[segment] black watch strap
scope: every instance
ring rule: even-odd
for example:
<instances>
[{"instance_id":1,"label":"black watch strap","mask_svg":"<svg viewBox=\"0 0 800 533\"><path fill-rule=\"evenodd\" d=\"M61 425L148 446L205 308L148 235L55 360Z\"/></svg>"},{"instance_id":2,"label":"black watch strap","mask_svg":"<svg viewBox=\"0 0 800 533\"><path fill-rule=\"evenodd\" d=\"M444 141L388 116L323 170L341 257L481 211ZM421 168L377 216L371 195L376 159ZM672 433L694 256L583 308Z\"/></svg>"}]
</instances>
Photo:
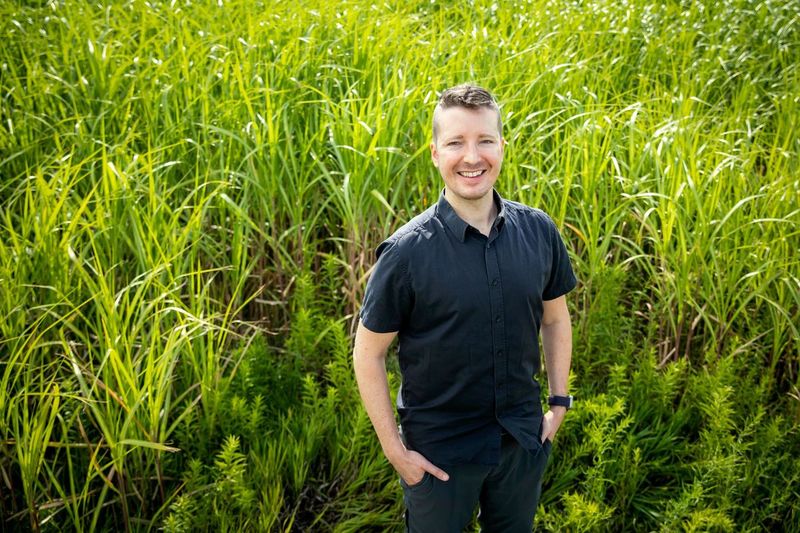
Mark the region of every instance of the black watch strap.
<instances>
[{"instance_id":1,"label":"black watch strap","mask_svg":"<svg viewBox=\"0 0 800 533\"><path fill-rule=\"evenodd\" d=\"M563 396L556 395L552 395L548 397L548 404L551 406L559 406L564 407L568 410L573 407L573 395Z\"/></svg>"}]
</instances>

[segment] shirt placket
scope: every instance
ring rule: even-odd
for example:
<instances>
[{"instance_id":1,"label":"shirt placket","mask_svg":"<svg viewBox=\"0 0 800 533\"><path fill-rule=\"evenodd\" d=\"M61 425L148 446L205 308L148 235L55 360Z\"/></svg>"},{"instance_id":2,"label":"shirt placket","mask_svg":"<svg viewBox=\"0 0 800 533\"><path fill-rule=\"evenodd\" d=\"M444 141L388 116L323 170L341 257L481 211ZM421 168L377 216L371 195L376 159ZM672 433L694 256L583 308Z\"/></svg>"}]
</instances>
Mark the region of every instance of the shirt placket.
<instances>
[{"instance_id":1,"label":"shirt placket","mask_svg":"<svg viewBox=\"0 0 800 533\"><path fill-rule=\"evenodd\" d=\"M499 416L506 406L508 397L508 355L505 346L505 323L502 290L502 284L495 240L490 238L485 245L485 264L489 286L490 302L490 314L492 338L492 345L494 368L495 396L495 415Z\"/></svg>"}]
</instances>

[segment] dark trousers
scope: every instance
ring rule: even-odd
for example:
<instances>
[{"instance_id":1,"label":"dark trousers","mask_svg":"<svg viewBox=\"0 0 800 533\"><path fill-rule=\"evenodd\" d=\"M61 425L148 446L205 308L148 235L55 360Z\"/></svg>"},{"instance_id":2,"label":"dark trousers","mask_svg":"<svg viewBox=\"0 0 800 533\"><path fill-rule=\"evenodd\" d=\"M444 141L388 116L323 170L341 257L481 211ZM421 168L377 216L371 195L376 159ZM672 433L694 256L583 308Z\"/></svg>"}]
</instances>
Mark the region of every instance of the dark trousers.
<instances>
[{"instance_id":1,"label":"dark trousers","mask_svg":"<svg viewBox=\"0 0 800 533\"><path fill-rule=\"evenodd\" d=\"M406 531L410 533L461 533L471 520L476 504L480 506L478 517L482 532L531 533L535 513L539 502L543 475L550 455L551 443L547 439L538 452L530 452L524 449L509 435L504 435L502 439L500 464L495 466L475 465L448 466L443 468L449 475L449 480L444 482L426 472L420 482L410 486L400 479L406 511Z\"/></svg>"}]
</instances>

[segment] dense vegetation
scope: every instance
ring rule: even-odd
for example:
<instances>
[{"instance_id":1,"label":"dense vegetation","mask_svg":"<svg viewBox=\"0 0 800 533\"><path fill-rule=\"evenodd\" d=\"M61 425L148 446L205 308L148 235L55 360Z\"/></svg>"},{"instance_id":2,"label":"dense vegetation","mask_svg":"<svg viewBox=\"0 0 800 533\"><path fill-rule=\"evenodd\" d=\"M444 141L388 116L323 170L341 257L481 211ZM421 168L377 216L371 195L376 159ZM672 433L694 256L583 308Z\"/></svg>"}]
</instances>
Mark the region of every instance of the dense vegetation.
<instances>
[{"instance_id":1,"label":"dense vegetation","mask_svg":"<svg viewBox=\"0 0 800 533\"><path fill-rule=\"evenodd\" d=\"M401 525L400 488L359 402L349 357L355 317L377 242L438 196L440 181L428 158L429 119L438 90L468 80L487 86L502 100L508 146L498 189L503 196L542 208L560 224L581 284L569 297L575 336L571 388L579 400L558 436L537 523L551 531L800 531L800 199L798 118L800 114L800 3L796 0L512 2L412 0L382 2L119 1L53 1L0 3L0 512L3 528L42 530L197 530L354 531L398 529Z\"/></svg>"}]
</instances>

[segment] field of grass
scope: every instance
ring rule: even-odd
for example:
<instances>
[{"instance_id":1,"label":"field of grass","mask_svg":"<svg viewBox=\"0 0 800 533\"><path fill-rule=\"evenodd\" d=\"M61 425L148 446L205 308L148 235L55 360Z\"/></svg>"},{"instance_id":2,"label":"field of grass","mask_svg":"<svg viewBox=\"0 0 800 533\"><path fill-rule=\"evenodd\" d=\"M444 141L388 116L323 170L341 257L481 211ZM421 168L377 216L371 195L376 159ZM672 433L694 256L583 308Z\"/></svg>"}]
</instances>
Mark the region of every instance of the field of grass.
<instances>
[{"instance_id":1,"label":"field of grass","mask_svg":"<svg viewBox=\"0 0 800 533\"><path fill-rule=\"evenodd\" d=\"M375 247L386 235L436 200L442 183L429 158L430 116L439 91L467 80L491 89L502 103L507 146L499 193L547 211L561 227L580 285L568 298L575 326L571 389L579 401L557 436L536 525L547 531L800 531L800 60L800 0L666 1L327 1L6 1L0 7L0 529L44 531L388 531L402 528L402 493L357 396L350 357L352 334ZM395 364L390 384L400 383Z\"/></svg>"}]
</instances>

